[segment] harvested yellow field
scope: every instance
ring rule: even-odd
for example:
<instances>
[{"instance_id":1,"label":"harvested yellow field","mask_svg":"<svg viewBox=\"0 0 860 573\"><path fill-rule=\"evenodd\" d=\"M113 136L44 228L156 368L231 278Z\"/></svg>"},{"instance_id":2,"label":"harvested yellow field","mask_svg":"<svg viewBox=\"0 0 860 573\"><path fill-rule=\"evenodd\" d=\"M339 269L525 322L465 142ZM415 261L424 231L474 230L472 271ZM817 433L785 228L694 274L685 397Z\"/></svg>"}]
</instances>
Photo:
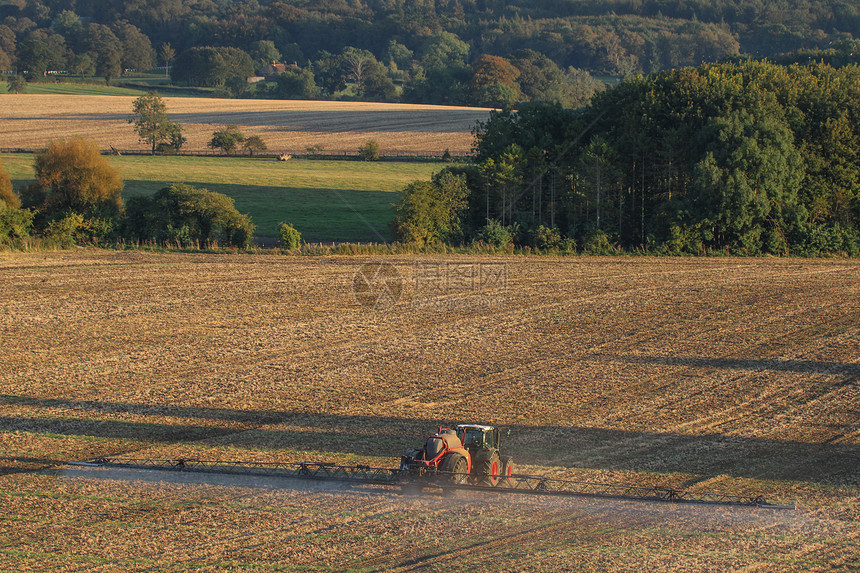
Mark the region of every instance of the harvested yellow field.
<instances>
[{"instance_id":1,"label":"harvested yellow field","mask_svg":"<svg viewBox=\"0 0 860 573\"><path fill-rule=\"evenodd\" d=\"M400 298L368 300L368 291L353 292L363 258L159 253L81 250L73 252L0 254L0 445L0 569L19 571L612 571L858 571L860 544L860 264L850 260L423 256L386 257ZM389 467L439 425L462 421L493 423L512 431L502 444L523 472L593 481L765 495L769 501L797 503L796 511L668 505L604 500L521 498L495 494L448 497L407 495L387 487L321 486L288 480L69 467L64 462L105 456L332 462ZM487 270L499 281L462 282Z\"/></svg>"},{"instance_id":2,"label":"harvested yellow field","mask_svg":"<svg viewBox=\"0 0 860 573\"><path fill-rule=\"evenodd\" d=\"M329 151L354 151L369 139L377 139L383 152L467 152L473 144L471 130L478 120L487 120L487 109L420 105L349 102L262 100L236 100L205 98L165 98L168 113L172 120L182 124L187 141L185 150L205 150L215 130L231 124L238 125L245 136L260 135L272 151L304 152L310 146L320 146ZM10 94L2 96L0 108L0 148L44 148L51 139L79 136L93 138L104 149L144 149L129 123L134 96L102 96Z\"/></svg>"}]
</instances>

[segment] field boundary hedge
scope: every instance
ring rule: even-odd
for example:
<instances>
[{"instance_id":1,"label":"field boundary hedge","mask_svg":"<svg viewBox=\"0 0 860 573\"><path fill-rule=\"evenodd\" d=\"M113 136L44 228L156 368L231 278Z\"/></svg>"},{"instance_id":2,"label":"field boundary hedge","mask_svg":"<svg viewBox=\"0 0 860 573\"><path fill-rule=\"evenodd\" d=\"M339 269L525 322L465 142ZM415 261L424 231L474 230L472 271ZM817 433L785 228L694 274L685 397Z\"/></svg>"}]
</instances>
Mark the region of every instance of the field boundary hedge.
<instances>
[{"instance_id":1,"label":"field boundary hedge","mask_svg":"<svg viewBox=\"0 0 860 573\"><path fill-rule=\"evenodd\" d=\"M324 150L320 152L313 152L305 150L295 151L290 150L258 152L253 154L243 151L232 154L228 154L215 150L183 150L173 155L195 157L213 157L260 158L277 159L283 155L288 155L292 158L335 160L364 160L357 149L353 150ZM380 152L380 161L416 161L439 160L450 158L474 158L474 152L454 151L383 151ZM150 151L145 149L121 149L114 148L101 150L103 155L121 155L146 156L150 155ZM0 147L0 153L27 153L31 154L43 152L46 148L24 148L20 147L8 148Z\"/></svg>"}]
</instances>

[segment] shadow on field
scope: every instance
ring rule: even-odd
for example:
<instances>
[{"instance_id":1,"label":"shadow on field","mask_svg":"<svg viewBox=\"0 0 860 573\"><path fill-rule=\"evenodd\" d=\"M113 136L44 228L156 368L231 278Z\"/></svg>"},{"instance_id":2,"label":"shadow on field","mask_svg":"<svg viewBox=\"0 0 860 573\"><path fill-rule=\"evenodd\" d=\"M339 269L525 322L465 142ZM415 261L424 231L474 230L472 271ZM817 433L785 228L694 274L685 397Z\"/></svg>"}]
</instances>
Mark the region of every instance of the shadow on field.
<instances>
[{"instance_id":1,"label":"shadow on field","mask_svg":"<svg viewBox=\"0 0 860 573\"><path fill-rule=\"evenodd\" d=\"M423 419L165 406L32 398L23 396L1 395L0 404L34 407L32 415L0 417L0 431L22 431L45 434L130 440L140 444L161 444L206 440L209 444L249 450L249 460L255 450L293 450L298 458L306 451L390 457L393 463L407 449L418 445L440 425L450 425L457 422L449 420ZM812 443L720 435L688 435L576 427L510 425L511 435L502 447L520 463L593 469L620 470L707 475L728 475L761 479L810 481L831 484L860 484L860 445L845 443ZM148 418L141 422L106 419L117 415ZM152 422L153 417L171 417L170 422Z\"/></svg>"}]
</instances>

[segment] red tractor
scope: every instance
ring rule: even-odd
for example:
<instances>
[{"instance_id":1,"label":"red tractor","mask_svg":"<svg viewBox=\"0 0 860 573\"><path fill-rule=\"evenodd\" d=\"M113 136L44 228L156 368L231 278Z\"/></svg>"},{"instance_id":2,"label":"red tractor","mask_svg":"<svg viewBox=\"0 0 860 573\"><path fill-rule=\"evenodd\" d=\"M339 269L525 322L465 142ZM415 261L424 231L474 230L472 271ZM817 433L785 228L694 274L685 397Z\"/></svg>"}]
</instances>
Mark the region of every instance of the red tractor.
<instances>
[{"instance_id":1,"label":"red tractor","mask_svg":"<svg viewBox=\"0 0 860 573\"><path fill-rule=\"evenodd\" d=\"M500 433L498 429L491 426L472 424L460 424L454 429L440 427L438 432L428 437L424 447L408 451L401 459L401 470L413 472L423 475L427 473L444 472L447 479L456 484L463 484L468 480L475 484L494 486L498 485L502 477L510 477L513 473L513 464L511 456L502 456L499 451Z\"/></svg>"}]
</instances>

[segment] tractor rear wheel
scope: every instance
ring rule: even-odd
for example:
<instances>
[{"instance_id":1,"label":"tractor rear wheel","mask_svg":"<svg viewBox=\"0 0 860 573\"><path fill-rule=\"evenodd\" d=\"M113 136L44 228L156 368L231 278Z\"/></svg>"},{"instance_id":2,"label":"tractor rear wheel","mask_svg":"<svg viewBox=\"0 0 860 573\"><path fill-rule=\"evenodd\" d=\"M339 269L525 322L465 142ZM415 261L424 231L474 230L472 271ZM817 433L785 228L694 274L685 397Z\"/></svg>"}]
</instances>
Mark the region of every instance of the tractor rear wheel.
<instances>
[{"instance_id":1,"label":"tractor rear wheel","mask_svg":"<svg viewBox=\"0 0 860 573\"><path fill-rule=\"evenodd\" d=\"M501 460L497 451L493 451L487 455L481 456L478 460L477 474L480 485L495 487L499 482L499 477L501 473Z\"/></svg>"},{"instance_id":2,"label":"tractor rear wheel","mask_svg":"<svg viewBox=\"0 0 860 573\"><path fill-rule=\"evenodd\" d=\"M514 468L514 464L511 456L501 456L501 465L502 485L505 486L510 487L511 483L509 479L504 478L510 478L513 474Z\"/></svg>"},{"instance_id":3,"label":"tractor rear wheel","mask_svg":"<svg viewBox=\"0 0 860 573\"><path fill-rule=\"evenodd\" d=\"M451 481L451 483L459 485L465 483L468 473L468 462L465 456L459 453L450 453L445 459L441 467L441 471L449 473L446 477Z\"/></svg>"}]
</instances>

